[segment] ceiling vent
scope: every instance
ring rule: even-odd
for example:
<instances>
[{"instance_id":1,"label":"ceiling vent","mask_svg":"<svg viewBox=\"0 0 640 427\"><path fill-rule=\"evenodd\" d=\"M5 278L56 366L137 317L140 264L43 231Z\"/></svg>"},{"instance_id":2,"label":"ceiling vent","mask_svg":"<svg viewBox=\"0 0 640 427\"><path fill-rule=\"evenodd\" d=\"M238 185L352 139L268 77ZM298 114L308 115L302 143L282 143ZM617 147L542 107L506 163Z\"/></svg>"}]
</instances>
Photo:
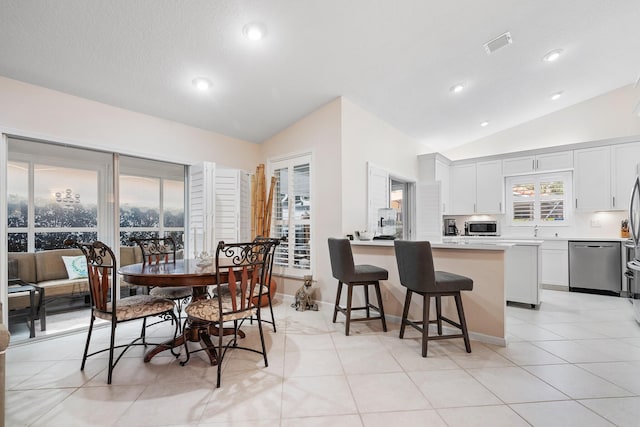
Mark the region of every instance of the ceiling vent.
<instances>
[{"instance_id":1,"label":"ceiling vent","mask_svg":"<svg viewBox=\"0 0 640 427\"><path fill-rule=\"evenodd\" d=\"M487 54L491 54L504 47L512 43L512 38L510 32L507 32L503 34L484 44L484 47L487 53Z\"/></svg>"}]
</instances>

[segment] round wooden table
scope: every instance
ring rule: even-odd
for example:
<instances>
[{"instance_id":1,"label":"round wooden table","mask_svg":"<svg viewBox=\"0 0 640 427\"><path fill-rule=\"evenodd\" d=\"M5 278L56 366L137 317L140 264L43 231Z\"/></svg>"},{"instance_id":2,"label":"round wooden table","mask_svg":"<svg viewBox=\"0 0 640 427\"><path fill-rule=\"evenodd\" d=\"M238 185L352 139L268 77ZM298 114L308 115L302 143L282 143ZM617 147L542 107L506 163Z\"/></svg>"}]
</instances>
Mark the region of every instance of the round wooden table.
<instances>
[{"instance_id":1,"label":"round wooden table","mask_svg":"<svg viewBox=\"0 0 640 427\"><path fill-rule=\"evenodd\" d=\"M126 282L139 286L158 287L170 287L183 286L192 288L192 300L207 298L207 286L216 284L215 260L211 259L211 263L202 266L202 260L188 259L165 263L151 264L133 264L121 267L118 272ZM183 334L174 340L170 340L152 349L145 354L144 362L149 362L156 354L185 344L185 340L193 342L199 342L208 356L212 365L217 363L216 351L210 336L218 334L218 327L208 327L195 323L186 328ZM228 333L233 333L233 329L229 329ZM240 330L239 335L245 337Z\"/></svg>"}]
</instances>

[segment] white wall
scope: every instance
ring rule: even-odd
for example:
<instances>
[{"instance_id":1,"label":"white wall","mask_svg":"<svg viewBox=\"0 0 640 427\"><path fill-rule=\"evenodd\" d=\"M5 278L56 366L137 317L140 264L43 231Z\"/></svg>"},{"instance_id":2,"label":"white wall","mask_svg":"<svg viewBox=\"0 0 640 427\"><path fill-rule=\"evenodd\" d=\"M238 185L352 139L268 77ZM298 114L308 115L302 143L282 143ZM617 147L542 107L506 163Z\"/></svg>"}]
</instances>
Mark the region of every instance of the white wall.
<instances>
[{"instance_id":1,"label":"white wall","mask_svg":"<svg viewBox=\"0 0 640 427\"><path fill-rule=\"evenodd\" d=\"M315 298L329 301L335 297L335 286L332 279L327 244L328 237L339 235L341 228L341 206L342 178L340 169L341 157L340 149L341 135L341 99L336 99L320 108L264 142L260 145L263 162L292 154L312 153L312 232L313 240L311 244L313 262L312 267L316 290ZM302 283L301 281L288 279L278 283L278 292L293 294Z\"/></svg>"},{"instance_id":2,"label":"white wall","mask_svg":"<svg viewBox=\"0 0 640 427\"><path fill-rule=\"evenodd\" d=\"M367 228L367 162L371 162L377 166L387 170L392 175L410 180L417 181L417 155L425 149L418 142L347 99L342 98L342 143L341 147L342 157L342 234L351 234L356 230L363 230Z\"/></svg>"},{"instance_id":3,"label":"white wall","mask_svg":"<svg viewBox=\"0 0 640 427\"><path fill-rule=\"evenodd\" d=\"M640 135L640 118L632 112L640 101L640 88L634 88L632 84L618 89L498 133L466 144L451 150L441 152L447 157L454 160L500 154L561 145Z\"/></svg>"},{"instance_id":4,"label":"white wall","mask_svg":"<svg viewBox=\"0 0 640 427\"><path fill-rule=\"evenodd\" d=\"M115 107L14 80L0 77L0 132L64 143L89 148L99 149L154 159L190 164L206 160L225 166L248 170L254 170L260 156L258 145L197 128Z\"/></svg>"},{"instance_id":5,"label":"white wall","mask_svg":"<svg viewBox=\"0 0 640 427\"><path fill-rule=\"evenodd\" d=\"M367 200L367 160L409 179L417 180L417 163L418 143L345 98L338 98L261 144L261 153L265 161L289 154L313 151L313 185L312 191L314 238L312 248L314 260L313 271L316 291L315 298L330 302L335 299L336 283L332 276L327 244L327 237L339 237L365 227ZM287 278L278 292L293 294L302 283Z\"/></svg>"}]
</instances>

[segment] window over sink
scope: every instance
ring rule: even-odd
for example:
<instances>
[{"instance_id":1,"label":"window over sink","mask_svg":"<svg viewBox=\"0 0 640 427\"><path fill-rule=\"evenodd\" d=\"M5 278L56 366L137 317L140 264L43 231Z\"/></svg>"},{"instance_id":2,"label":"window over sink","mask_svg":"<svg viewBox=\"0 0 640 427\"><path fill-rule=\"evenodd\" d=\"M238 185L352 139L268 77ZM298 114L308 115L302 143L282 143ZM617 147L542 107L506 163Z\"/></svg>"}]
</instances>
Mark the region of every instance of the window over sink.
<instances>
[{"instance_id":1,"label":"window over sink","mask_svg":"<svg viewBox=\"0 0 640 427\"><path fill-rule=\"evenodd\" d=\"M507 215L511 226L565 226L570 224L572 213L571 197L572 181L572 172L555 172L557 173L510 176L506 178L506 187Z\"/></svg>"}]
</instances>

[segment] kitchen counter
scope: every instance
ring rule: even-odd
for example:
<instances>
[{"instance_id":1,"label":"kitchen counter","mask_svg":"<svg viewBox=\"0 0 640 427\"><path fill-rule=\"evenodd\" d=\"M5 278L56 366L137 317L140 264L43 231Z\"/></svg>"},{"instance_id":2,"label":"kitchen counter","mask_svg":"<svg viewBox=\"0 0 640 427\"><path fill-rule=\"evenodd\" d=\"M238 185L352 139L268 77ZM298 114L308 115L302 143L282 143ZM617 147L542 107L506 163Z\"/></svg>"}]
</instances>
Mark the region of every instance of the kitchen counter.
<instances>
[{"instance_id":1,"label":"kitchen counter","mask_svg":"<svg viewBox=\"0 0 640 427\"><path fill-rule=\"evenodd\" d=\"M505 291L507 255L511 247L518 247L512 243L488 242L460 243L440 242L432 244L435 270L446 271L470 277L474 282L473 291L461 293L471 339L498 345L506 346L505 323L506 301ZM390 277L381 283L385 312L390 316L401 316L406 290L400 283L392 241L377 240L367 241L353 240L352 245L355 264L371 264L387 269ZM455 304L451 298L443 298L442 307L444 314L457 320ZM419 305L413 305L409 317L417 318L421 315Z\"/></svg>"},{"instance_id":2,"label":"kitchen counter","mask_svg":"<svg viewBox=\"0 0 640 427\"><path fill-rule=\"evenodd\" d=\"M432 248L445 249L482 250L504 251L515 244L512 242L507 242L499 241L494 242L486 241L467 241L459 240L457 241L431 241ZM390 247L394 247L394 241L390 240L370 240L366 241L360 240L354 240L350 243L354 246L367 246Z\"/></svg>"}]
</instances>

